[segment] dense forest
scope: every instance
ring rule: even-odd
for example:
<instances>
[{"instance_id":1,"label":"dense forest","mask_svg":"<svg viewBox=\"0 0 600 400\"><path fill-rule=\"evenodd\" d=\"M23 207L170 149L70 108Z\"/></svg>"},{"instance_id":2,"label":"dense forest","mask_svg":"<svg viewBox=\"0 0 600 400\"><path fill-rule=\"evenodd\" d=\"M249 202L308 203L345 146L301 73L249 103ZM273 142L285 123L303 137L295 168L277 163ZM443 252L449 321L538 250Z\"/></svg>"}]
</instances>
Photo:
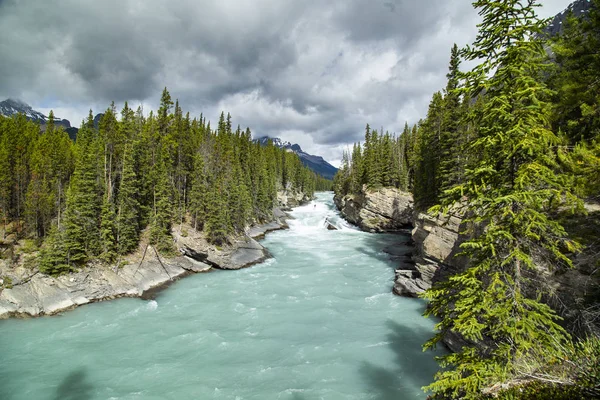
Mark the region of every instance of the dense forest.
<instances>
[{"instance_id":1,"label":"dense forest","mask_svg":"<svg viewBox=\"0 0 600 400\"><path fill-rule=\"evenodd\" d=\"M15 240L26 239L35 247L40 246L39 271L51 274L68 272L92 260L114 263L118 257L135 251L143 235L160 251L167 254L173 251L172 225L188 221L198 230L203 231L210 242L220 245L233 235L242 234L248 225L271 220L277 192L283 189L302 192L310 196L314 191L330 188L330 183L304 167L296 155L269 144L265 147L253 142L250 130L232 129L231 115L222 113L215 130L203 116L191 119L189 113L184 115L177 101L173 102L165 87L158 111L145 117L140 107L135 112L126 102L118 117L114 104L106 110L95 128L91 110L87 121L83 121L74 143L62 128L54 125L52 111L44 130L21 114L8 118L0 116L0 210L4 235L10 234Z\"/></svg>"},{"instance_id":2,"label":"dense forest","mask_svg":"<svg viewBox=\"0 0 600 400\"><path fill-rule=\"evenodd\" d=\"M446 87L433 95L426 117L412 127L407 126L399 136L372 130L367 124L364 144L355 144L352 154L346 154L333 186L338 196L388 185L412 192L417 210L434 214L452 212L464 216L466 242L461 245L462 253L469 261L467 268L438 283L424 295L430 302L425 315L439 318L436 335L424 345L432 349L449 333L458 334L466 343L462 350L440 358L442 369L427 389L436 398L482 398L481 390L503 382L530 383L501 394L507 398L600 398L600 343L598 332L568 333L554 309L545 300L552 296L552 289L543 284L543 277L573 267L573 257L593 238L573 239L564 228L569 219L585 214L584 201L597 202L600 197L600 0L592 0L592 10L583 17L569 16L560 34L551 38L543 32L547 22L536 18L535 1L500 1L478 0L473 3L482 18L475 42L464 48L452 47ZM475 61L479 64L467 73L460 70L461 61ZM600 266L596 255L592 269Z\"/></svg>"}]
</instances>

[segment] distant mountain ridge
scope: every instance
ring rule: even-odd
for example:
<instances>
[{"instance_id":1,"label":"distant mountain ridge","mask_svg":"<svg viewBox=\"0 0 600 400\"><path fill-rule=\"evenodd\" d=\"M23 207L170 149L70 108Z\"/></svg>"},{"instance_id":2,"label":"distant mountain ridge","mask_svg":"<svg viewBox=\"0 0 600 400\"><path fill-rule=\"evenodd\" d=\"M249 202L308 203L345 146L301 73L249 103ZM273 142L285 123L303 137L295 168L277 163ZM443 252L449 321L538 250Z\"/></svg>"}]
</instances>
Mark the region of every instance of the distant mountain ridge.
<instances>
[{"instance_id":1,"label":"distant mountain ridge","mask_svg":"<svg viewBox=\"0 0 600 400\"><path fill-rule=\"evenodd\" d=\"M560 13L555 15L545 30L550 36L555 36L561 33L569 11L573 13L574 16L579 17L586 15L589 11L592 6L591 0L576 0L570 4L567 8Z\"/></svg>"},{"instance_id":2,"label":"distant mountain ridge","mask_svg":"<svg viewBox=\"0 0 600 400\"><path fill-rule=\"evenodd\" d=\"M42 130L44 130L49 117L34 109L29 105L21 100L8 98L0 103L0 114L9 117L21 113L25 115L27 119L40 124ZM62 126L69 135L72 140L75 140L79 129L71 126L70 120L60 118L55 116L54 122L56 126ZM94 119L94 125L97 129L100 120L104 113L98 113Z\"/></svg>"},{"instance_id":3,"label":"distant mountain ridge","mask_svg":"<svg viewBox=\"0 0 600 400\"><path fill-rule=\"evenodd\" d=\"M297 154L304 165L306 166L316 173L327 179L332 180L338 170L338 169L330 164L321 157L309 154L303 151L298 144L293 144L287 141L283 141L279 138L272 138L268 136L262 136L253 140L264 146L270 139L277 148L284 148Z\"/></svg>"},{"instance_id":4,"label":"distant mountain ridge","mask_svg":"<svg viewBox=\"0 0 600 400\"><path fill-rule=\"evenodd\" d=\"M45 125L47 123L48 117L42 113L33 109L31 106L21 100L8 98L0 103L0 115L9 116L7 117L20 113L24 114L28 120ZM72 128L69 120L60 118L55 116L55 125L62 126L65 128Z\"/></svg>"}]
</instances>

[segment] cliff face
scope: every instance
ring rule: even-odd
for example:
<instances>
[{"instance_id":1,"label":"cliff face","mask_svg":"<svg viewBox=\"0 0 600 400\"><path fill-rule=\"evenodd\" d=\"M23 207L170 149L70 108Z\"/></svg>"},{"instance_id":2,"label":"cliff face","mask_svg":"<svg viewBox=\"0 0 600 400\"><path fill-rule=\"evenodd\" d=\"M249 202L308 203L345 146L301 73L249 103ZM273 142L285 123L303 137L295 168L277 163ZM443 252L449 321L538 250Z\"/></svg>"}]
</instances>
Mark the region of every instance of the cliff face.
<instances>
[{"instance_id":1,"label":"cliff face","mask_svg":"<svg viewBox=\"0 0 600 400\"><path fill-rule=\"evenodd\" d=\"M290 190L279 190L277 193L277 201L280 208L287 209L299 206L310 201L312 199L304 193Z\"/></svg>"},{"instance_id":2,"label":"cliff face","mask_svg":"<svg viewBox=\"0 0 600 400\"><path fill-rule=\"evenodd\" d=\"M553 307L564 320L565 327L573 334L582 335L600 331L600 313L597 308L600 297L600 263L599 258L600 244L597 239L600 235L600 206L595 208L587 204L588 216L573 217L565 223L570 235L584 244L582 252L572 256L574 269L559 269L542 267L537 285L543 284L549 293L544 300ZM421 213L416 215L412 237L415 246L412 259L415 264L412 270L396 270L395 294L416 297L434 283L468 267L468 259L456 256L460 251L460 244L469 239L461 233L466 227L458 214L433 217ZM538 287L531 288L532 292Z\"/></svg>"},{"instance_id":3,"label":"cliff face","mask_svg":"<svg viewBox=\"0 0 600 400\"><path fill-rule=\"evenodd\" d=\"M458 233L463 229L461 218L453 214L446 216L439 215L435 217L422 213L416 213L414 219L414 228L412 232L412 238L414 245L412 259L414 266L403 269L396 270L396 279L394 287L394 293L405 296L417 297L438 280L465 266L466 259L454 256L459 252L459 245L466 239Z\"/></svg>"},{"instance_id":4,"label":"cliff face","mask_svg":"<svg viewBox=\"0 0 600 400\"><path fill-rule=\"evenodd\" d=\"M335 195L334 200L343 217L363 230L373 232L377 232L394 231L412 226L413 212L413 199L411 194L392 188L383 188L375 190L369 190L364 187L360 194L341 196Z\"/></svg>"}]
</instances>

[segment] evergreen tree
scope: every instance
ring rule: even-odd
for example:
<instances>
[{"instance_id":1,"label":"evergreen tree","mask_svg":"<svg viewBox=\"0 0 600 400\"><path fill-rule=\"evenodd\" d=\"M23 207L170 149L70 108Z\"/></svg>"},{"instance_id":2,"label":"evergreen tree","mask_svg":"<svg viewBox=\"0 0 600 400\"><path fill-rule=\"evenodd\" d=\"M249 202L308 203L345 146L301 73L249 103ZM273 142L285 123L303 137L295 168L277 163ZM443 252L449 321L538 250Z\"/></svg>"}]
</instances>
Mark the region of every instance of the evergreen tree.
<instances>
[{"instance_id":1,"label":"evergreen tree","mask_svg":"<svg viewBox=\"0 0 600 400\"><path fill-rule=\"evenodd\" d=\"M72 269L68 262L68 251L65 246L66 242L62 231L55 225L53 225L50 230L48 235L40 251L39 266L40 272L51 275L58 275L70 272Z\"/></svg>"},{"instance_id":2,"label":"evergreen tree","mask_svg":"<svg viewBox=\"0 0 600 400\"><path fill-rule=\"evenodd\" d=\"M363 171L364 167L363 162L362 151L360 143L354 143L351 159L352 161L351 176L351 180L350 191L354 193L358 193L362 189L362 185L366 182L363 181L364 173Z\"/></svg>"},{"instance_id":3,"label":"evergreen tree","mask_svg":"<svg viewBox=\"0 0 600 400\"><path fill-rule=\"evenodd\" d=\"M139 238L139 209L140 211L138 183L137 175L135 171L135 160L133 152L134 149L132 145L127 145L124 150L124 157L121 183L120 183L118 212L116 222L116 230L117 234L116 239L119 254L127 254L135 250L138 244Z\"/></svg>"},{"instance_id":4,"label":"evergreen tree","mask_svg":"<svg viewBox=\"0 0 600 400\"><path fill-rule=\"evenodd\" d=\"M167 154L159 154L159 159L155 166L154 174L156 178L154 189L153 213L150 225L150 243L155 246L160 251L168 252L172 251L171 225L172 223L172 192L166 167L165 159L167 158Z\"/></svg>"},{"instance_id":5,"label":"evergreen tree","mask_svg":"<svg viewBox=\"0 0 600 400\"><path fill-rule=\"evenodd\" d=\"M97 154L98 144L96 133L90 126L90 119L87 125L83 124L78 133L76 148L76 166L69 187L66 204L64 237L68 260L66 262L71 265L82 264L91 257L99 254L101 247L99 225L100 219L101 203L99 195L100 191L98 176Z\"/></svg>"},{"instance_id":6,"label":"evergreen tree","mask_svg":"<svg viewBox=\"0 0 600 400\"><path fill-rule=\"evenodd\" d=\"M34 143L30 160L31 175L28 186L26 199L25 210L29 226L33 228L39 238L43 238L50 227L52 219L56 217L59 230L62 222L62 210L65 204L66 190L73 168L73 159L72 142L66 133L61 129L55 129L53 112L51 110L45 130Z\"/></svg>"},{"instance_id":7,"label":"evergreen tree","mask_svg":"<svg viewBox=\"0 0 600 400\"><path fill-rule=\"evenodd\" d=\"M444 192L460 182L460 177L465 166L461 161L461 154L467 149L462 149L463 141L465 138L460 136L459 126L462 117L461 115L462 111L459 92L458 93L459 80L458 76L459 72L460 60L458 47L455 43L451 51L451 56L449 68L447 85L445 89L444 106L444 112L439 146L440 150L440 159L438 175L438 191L441 196Z\"/></svg>"},{"instance_id":8,"label":"evergreen tree","mask_svg":"<svg viewBox=\"0 0 600 400\"><path fill-rule=\"evenodd\" d=\"M555 66L550 77L550 84L555 90L553 124L556 130L562 130L567 136L572 144L582 141L589 143L600 138L600 91L598 85L600 81L600 16L600 0L593 0L588 14L583 19L570 13L564 25L562 33L552 40L552 50L555 57Z\"/></svg>"},{"instance_id":9,"label":"evergreen tree","mask_svg":"<svg viewBox=\"0 0 600 400\"><path fill-rule=\"evenodd\" d=\"M226 241L230 231L230 222L223 178L219 176L211 186L207 194L206 207L206 220L204 230L209 241L218 245L222 244Z\"/></svg>"},{"instance_id":10,"label":"evergreen tree","mask_svg":"<svg viewBox=\"0 0 600 400\"><path fill-rule=\"evenodd\" d=\"M100 256L103 261L110 264L116 260L118 248L117 244L116 221L116 214L113 202L106 195L102 204L101 215L101 224L100 228L102 249Z\"/></svg>"},{"instance_id":11,"label":"evergreen tree","mask_svg":"<svg viewBox=\"0 0 600 400\"><path fill-rule=\"evenodd\" d=\"M568 179L558 169L556 153L561 142L549 128L550 107L547 101L550 92L539 79L545 55L541 42L537 39L543 25L535 16L534 2L477 0L474 4L483 18L478 35L472 47L468 47L462 52L467 60L483 59L478 66L464 75L467 90L475 97L484 89L486 100L479 126L479 137L470 145L481 158L475 167L467 172L464 183L452 188L444 205L448 207L465 196L467 221L474 229L470 231L472 239L461 245L463 252L471 260L468 268L425 293L431 304L426 314L442 318L437 325L439 332L425 346L433 347L449 332L459 333L470 343L457 352L442 357L443 370L436 375L436 381L426 388L439 396L476 398L481 387L519 375L521 366L531 363L537 365L551 362L568 336L557 323L557 317L551 308L538 300L544 288L531 283L542 267L572 264L563 251L576 248L560 225L549 217L547 212L574 200ZM492 341L483 343L485 337Z\"/></svg>"},{"instance_id":12,"label":"evergreen tree","mask_svg":"<svg viewBox=\"0 0 600 400\"><path fill-rule=\"evenodd\" d=\"M192 179L192 184L190 196L190 206L189 210L192 216L192 222L196 230L202 230L207 216L206 214L207 194L208 189L203 157L199 152L197 152L194 159L194 173Z\"/></svg>"}]
</instances>

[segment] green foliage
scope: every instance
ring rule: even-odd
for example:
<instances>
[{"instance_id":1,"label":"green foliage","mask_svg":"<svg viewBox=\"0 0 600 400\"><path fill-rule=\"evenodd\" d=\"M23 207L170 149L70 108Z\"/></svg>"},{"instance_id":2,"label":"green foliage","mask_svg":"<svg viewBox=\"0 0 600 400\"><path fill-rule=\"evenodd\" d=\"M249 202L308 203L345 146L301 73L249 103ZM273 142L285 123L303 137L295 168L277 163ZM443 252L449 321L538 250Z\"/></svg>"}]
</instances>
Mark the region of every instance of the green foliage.
<instances>
[{"instance_id":1,"label":"green foliage","mask_svg":"<svg viewBox=\"0 0 600 400\"><path fill-rule=\"evenodd\" d=\"M172 192L166 168L165 161L166 156L160 156L155 166L154 173L156 180L154 187L154 201L153 214L150 225L150 243L156 246L159 251L170 252L173 248L171 235L172 213Z\"/></svg>"},{"instance_id":2,"label":"green foliage","mask_svg":"<svg viewBox=\"0 0 600 400\"><path fill-rule=\"evenodd\" d=\"M114 205L108 197L105 197L102 207L101 214L101 223L100 230L102 246L102 250L100 257L103 261L110 264L116 260L117 254L117 250L116 215Z\"/></svg>"},{"instance_id":3,"label":"green foliage","mask_svg":"<svg viewBox=\"0 0 600 400\"><path fill-rule=\"evenodd\" d=\"M140 201L139 184L135 170L134 146L130 145L125 147L124 152L124 159L119 192L118 197L118 211L116 221L116 232L117 252L120 254L128 254L136 249L139 241L139 221Z\"/></svg>"},{"instance_id":4,"label":"green foliage","mask_svg":"<svg viewBox=\"0 0 600 400\"><path fill-rule=\"evenodd\" d=\"M148 226L150 242L162 253L170 253L173 249L171 230L174 223L182 224L190 217L195 228L203 231L214 244L228 242L231 236L242 233L250 223L271 221L277 190L286 190L311 196L315 190L331 190L331 182L319 177L303 166L298 156L270 144L264 147L253 142L250 129L233 131L231 114L221 113L217 131L211 130L210 123L202 116L192 119L189 114L184 115L179 104L165 88L162 93L159 110L144 117L140 106L135 113L126 102L118 121L114 103L105 111L96 130L92 110L82 125L74 145L65 132L55 126L52 111L44 131L21 115L10 118L0 117L0 217L4 226L15 227L17 235L34 235L41 242L46 240L41 250L41 271L54 275L70 271L97 257L111 264L117 257L135 251L139 243L141 230Z\"/></svg>"},{"instance_id":5,"label":"green foliage","mask_svg":"<svg viewBox=\"0 0 600 400\"><path fill-rule=\"evenodd\" d=\"M67 134L63 130L54 128L53 112L50 112L46 130L40 134L33 146L29 160L30 172L30 177L26 195L25 208L25 214L29 225L38 237L43 238L49 229L53 218L56 216L60 225L61 213L65 203L65 193L73 167L73 156L72 143Z\"/></svg>"},{"instance_id":6,"label":"green foliage","mask_svg":"<svg viewBox=\"0 0 600 400\"><path fill-rule=\"evenodd\" d=\"M72 265L80 265L84 263L91 257L97 256L101 252L100 222L101 202L98 175L99 164L97 159L99 144L96 131L90 126L91 114L87 124L82 126L78 134L76 146L76 163L75 170L71 179L67 195L64 225L64 239L67 250L67 258L66 263Z\"/></svg>"},{"instance_id":7,"label":"green foliage","mask_svg":"<svg viewBox=\"0 0 600 400\"><path fill-rule=\"evenodd\" d=\"M230 231L230 216L229 209L226 202L225 185L222 178L218 177L207 194L206 207L206 220L204 230L210 242L217 244L223 244L229 235Z\"/></svg>"},{"instance_id":8,"label":"green foliage","mask_svg":"<svg viewBox=\"0 0 600 400\"><path fill-rule=\"evenodd\" d=\"M13 287L13 283L11 278L8 276L4 276L2 277L3 285L2 283L3 288L10 289Z\"/></svg>"},{"instance_id":9,"label":"green foliage","mask_svg":"<svg viewBox=\"0 0 600 400\"><path fill-rule=\"evenodd\" d=\"M446 368L436 375L436 381L425 388L436 394L476 398L482 387L519 375L522 364L533 360L540 364L556 362L562 354L559 349L567 343L568 337L554 311L540 300L545 287L533 284L543 268L572 265L565 253L577 250L577 245L568 239L563 227L551 218L549 213L559 207L574 209L580 205L572 190L573 180L560 169L561 139L549 129L551 110L548 100L551 93L540 79L545 55L541 42L534 36L541 31L542 23L536 19L533 5L481 0L474 3L484 18L474 46L461 51L466 60L483 59L472 71L461 75L466 83L463 91L473 98L486 90L482 113L472 115L480 133L469 145L478 158L466 172L463 182L448 190L444 204L447 208L461 200L471 238L460 246L471 262L467 269L434 286L425 296L432 305L425 314L442 318L437 325L438 332L424 347L432 348L450 331L457 333L472 343L458 352L442 357L440 364Z\"/></svg>"},{"instance_id":10,"label":"green foliage","mask_svg":"<svg viewBox=\"0 0 600 400\"><path fill-rule=\"evenodd\" d=\"M70 272L74 269L68 264L68 250L65 245L64 232L58 229L56 225L53 225L40 251L39 266L40 272L52 275L58 275Z\"/></svg>"},{"instance_id":11,"label":"green foliage","mask_svg":"<svg viewBox=\"0 0 600 400\"><path fill-rule=\"evenodd\" d=\"M359 193L366 184L366 188L394 187L404 190L408 190L409 172L410 167L408 159L409 149L410 131L397 138L388 132L384 134L370 128L368 123L365 130L365 141L363 146L359 143L355 143L351 154L344 151L341 167L334 178L333 188L337 195L344 195L350 193Z\"/></svg>"},{"instance_id":12,"label":"green foliage","mask_svg":"<svg viewBox=\"0 0 600 400\"><path fill-rule=\"evenodd\" d=\"M590 11L585 18L579 18L571 14L567 17L562 33L552 40L552 50L555 56L555 62L549 81L551 87L555 89L553 125L555 129L564 132L572 144L583 141L588 143L599 138L600 132L600 91L598 85L600 77L600 29L600 1L592 0Z\"/></svg>"}]
</instances>

